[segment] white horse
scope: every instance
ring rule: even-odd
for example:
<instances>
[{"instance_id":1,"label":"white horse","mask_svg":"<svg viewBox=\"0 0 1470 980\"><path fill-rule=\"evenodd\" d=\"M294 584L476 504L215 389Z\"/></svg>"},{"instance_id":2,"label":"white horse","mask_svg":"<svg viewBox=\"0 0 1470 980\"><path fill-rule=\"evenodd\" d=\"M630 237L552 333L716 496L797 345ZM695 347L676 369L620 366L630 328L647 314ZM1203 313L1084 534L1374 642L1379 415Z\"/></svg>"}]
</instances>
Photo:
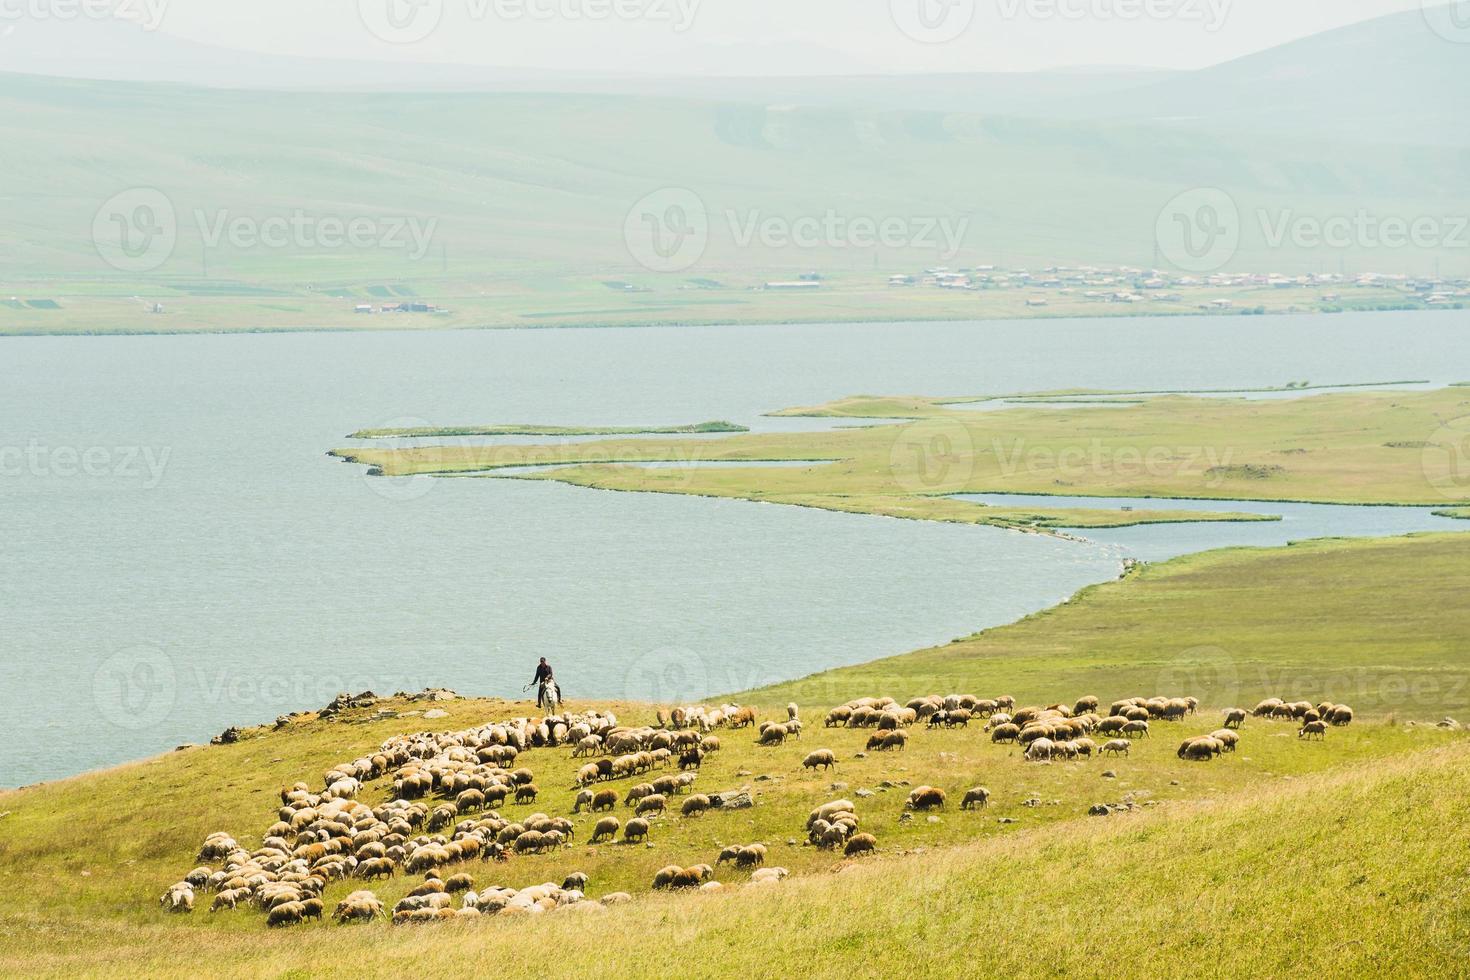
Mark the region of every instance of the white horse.
<instances>
[{"instance_id":1,"label":"white horse","mask_svg":"<svg viewBox=\"0 0 1470 980\"><path fill-rule=\"evenodd\" d=\"M539 683L537 705L548 715L556 715L560 702L560 692L554 679L548 678Z\"/></svg>"}]
</instances>

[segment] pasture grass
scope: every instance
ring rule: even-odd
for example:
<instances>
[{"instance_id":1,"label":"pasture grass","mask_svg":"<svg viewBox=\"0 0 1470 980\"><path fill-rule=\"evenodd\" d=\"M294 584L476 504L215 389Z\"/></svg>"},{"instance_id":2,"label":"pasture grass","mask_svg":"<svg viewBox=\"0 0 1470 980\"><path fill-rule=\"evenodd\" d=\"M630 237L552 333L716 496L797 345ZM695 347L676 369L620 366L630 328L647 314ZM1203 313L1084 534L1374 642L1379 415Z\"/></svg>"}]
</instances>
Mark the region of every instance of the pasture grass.
<instances>
[{"instance_id":1,"label":"pasture grass","mask_svg":"<svg viewBox=\"0 0 1470 980\"><path fill-rule=\"evenodd\" d=\"M753 809L656 819L651 845L587 845L592 816L578 816L575 845L558 853L469 868L479 882L521 886L587 871L592 895L631 890L635 904L600 915L434 929L313 925L269 933L257 911L167 916L156 896L195 864L192 854L207 832L226 830L251 847L273 819L278 788L368 751L390 735L426 727L420 716L375 719L371 708L248 731L238 744L183 749L143 762L0 795L0 973L33 975L162 975L180 970L221 975L322 975L340 969L344 951L365 975L462 971L491 957L500 973L641 975L648 949L681 950L691 976L794 969L811 975L888 976L897 969L941 972L982 952L1023 972L1095 972L1116 961L1167 976L1285 972L1290 963L1311 962L1328 975L1396 969L1429 976L1466 932L1467 808L1461 789L1470 763L1461 734L1431 725L1459 694L1393 694L1392 676L1448 678L1461 671L1470 614L1456 599L1470 586L1465 537L1439 534L1378 541L1324 541L1286 549L1226 551L1179 559L1085 591L1063 607L949 646L738 696L774 719L796 697L808 727L799 742L760 748L749 731L723 731L697 782L701 792L749 788ZM1161 723L1123 759L1027 764L1013 747L992 744L978 723L959 730L915 729L904 752L864 752L867 732L822 727L824 709L854 693L908 697L954 689L1033 702L1193 692L1206 706L1181 723ZM1222 650L1243 650L1233 669L1282 663L1273 694L1352 701L1360 720L1316 743L1298 739L1293 723L1248 720L1239 752L1202 765L1175 758L1179 738L1216 728L1219 708L1255 695L1210 656L1187 650L1203 636ZM734 887L719 895L649 897L647 885L658 866L712 862L722 844L759 842L797 877L772 891ZM854 798L864 827L881 841L877 858L849 860L799 844L806 811L834 797ZM569 814L577 765L564 748L524 754L544 793L535 806L504 806L504 815ZM457 699L431 727L446 731L533 710L527 704ZM922 782L947 789L950 806L934 816L903 817L907 789ZM828 747L840 758L834 773L804 772L803 756ZM959 795L978 784L994 793L988 809L960 812ZM651 721L652 705L612 704L624 721ZM390 903L413 884L402 876L373 888ZM1134 802L1134 811L1089 818L1091 804ZM716 880L739 887L749 874L723 866ZM370 803L388 798L383 781L364 791ZM329 906L357 884L337 883L327 893ZM425 703L392 702L400 712L423 711Z\"/></svg>"}]
</instances>

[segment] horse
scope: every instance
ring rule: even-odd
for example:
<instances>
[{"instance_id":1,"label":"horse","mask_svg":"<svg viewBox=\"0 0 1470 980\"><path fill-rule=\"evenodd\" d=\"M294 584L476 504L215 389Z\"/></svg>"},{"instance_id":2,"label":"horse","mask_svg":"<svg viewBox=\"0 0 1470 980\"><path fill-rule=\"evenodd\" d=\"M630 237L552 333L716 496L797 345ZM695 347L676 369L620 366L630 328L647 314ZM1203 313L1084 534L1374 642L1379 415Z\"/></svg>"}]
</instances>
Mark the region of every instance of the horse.
<instances>
[{"instance_id":1,"label":"horse","mask_svg":"<svg viewBox=\"0 0 1470 980\"><path fill-rule=\"evenodd\" d=\"M559 689L554 679L548 678L539 683L537 703L539 708L549 715L555 715L561 702Z\"/></svg>"}]
</instances>

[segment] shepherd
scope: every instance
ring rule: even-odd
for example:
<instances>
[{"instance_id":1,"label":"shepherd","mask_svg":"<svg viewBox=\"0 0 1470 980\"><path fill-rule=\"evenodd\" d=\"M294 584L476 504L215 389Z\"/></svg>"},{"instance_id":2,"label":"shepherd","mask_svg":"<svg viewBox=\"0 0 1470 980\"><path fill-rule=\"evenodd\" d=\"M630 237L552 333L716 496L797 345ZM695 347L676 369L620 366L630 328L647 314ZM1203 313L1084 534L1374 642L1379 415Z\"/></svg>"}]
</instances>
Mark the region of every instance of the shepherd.
<instances>
[{"instance_id":1,"label":"shepherd","mask_svg":"<svg viewBox=\"0 0 1470 980\"><path fill-rule=\"evenodd\" d=\"M534 685L538 690L537 706L548 714L554 714L562 700L560 689L554 677L553 671L546 658L542 656L537 666L531 683L527 685L527 689Z\"/></svg>"}]
</instances>

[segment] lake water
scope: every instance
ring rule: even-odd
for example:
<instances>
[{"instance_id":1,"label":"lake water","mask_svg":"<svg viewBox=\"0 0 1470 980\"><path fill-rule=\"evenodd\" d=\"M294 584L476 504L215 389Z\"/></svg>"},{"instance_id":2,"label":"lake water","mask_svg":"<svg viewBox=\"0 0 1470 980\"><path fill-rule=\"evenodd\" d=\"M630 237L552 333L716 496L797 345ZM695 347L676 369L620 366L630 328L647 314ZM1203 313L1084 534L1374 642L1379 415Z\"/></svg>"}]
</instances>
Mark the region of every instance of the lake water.
<instances>
[{"instance_id":1,"label":"lake water","mask_svg":"<svg viewBox=\"0 0 1470 980\"><path fill-rule=\"evenodd\" d=\"M381 480L323 455L360 427L516 422L568 425L672 424L724 419L767 431L831 423L761 417L764 411L860 393L958 394L1046 389L1244 387L1293 381L1470 380L1470 314L1446 312L1290 318L1216 318L493 332L2 339L0 356L0 785L18 785L133 758L292 710L320 706L340 690L453 687L467 694L518 694L540 655L551 659L569 697L693 698L901 652L1018 618L1118 573L1119 542L1138 551L1250 541L1260 527L1147 529L1090 545L991 529L888 520L742 502L604 492L511 480Z\"/></svg>"}]
</instances>

